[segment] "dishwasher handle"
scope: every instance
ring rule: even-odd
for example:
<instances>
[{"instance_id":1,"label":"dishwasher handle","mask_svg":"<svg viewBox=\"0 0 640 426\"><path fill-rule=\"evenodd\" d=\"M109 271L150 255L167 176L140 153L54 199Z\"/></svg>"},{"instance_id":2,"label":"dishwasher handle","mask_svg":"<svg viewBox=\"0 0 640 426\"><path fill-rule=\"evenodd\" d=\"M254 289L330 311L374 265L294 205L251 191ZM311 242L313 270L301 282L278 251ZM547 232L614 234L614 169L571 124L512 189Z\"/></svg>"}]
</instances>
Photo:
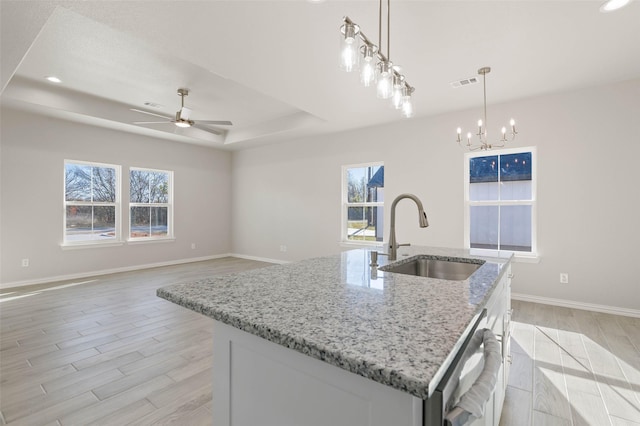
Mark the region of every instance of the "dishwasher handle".
<instances>
[{"instance_id":1,"label":"dishwasher handle","mask_svg":"<svg viewBox=\"0 0 640 426\"><path fill-rule=\"evenodd\" d=\"M471 416L478 418L483 417L485 405L495 389L498 374L502 361L500 344L492 331L488 329L483 329L484 358L484 367L476 381L471 387L460 399L456 406L445 415L445 426L463 426L468 422Z\"/></svg>"}]
</instances>

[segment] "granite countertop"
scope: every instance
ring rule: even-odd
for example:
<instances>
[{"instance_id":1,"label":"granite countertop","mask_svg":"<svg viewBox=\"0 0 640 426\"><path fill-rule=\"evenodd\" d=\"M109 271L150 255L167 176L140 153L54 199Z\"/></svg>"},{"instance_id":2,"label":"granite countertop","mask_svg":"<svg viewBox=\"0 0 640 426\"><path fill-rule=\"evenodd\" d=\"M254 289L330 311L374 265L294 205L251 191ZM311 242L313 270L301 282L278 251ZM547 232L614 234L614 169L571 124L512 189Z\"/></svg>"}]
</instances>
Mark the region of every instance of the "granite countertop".
<instances>
[{"instance_id":1,"label":"granite countertop","mask_svg":"<svg viewBox=\"0 0 640 426\"><path fill-rule=\"evenodd\" d=\"M457 351L469 326L477 318L511 258L497 259L471 256L467 250L435 248L413 246L400 248L397 263L417 254L427 254L445 258L482 259L486 261L468 280L452 281L371 270L369 250L361 249L346 251L340 254L195 281L161 288L157 292L158 296L227 324L349 371L424 399L430 397L430 391L438 382L451 358ZM388 260L381 256L379 262L382 267Z\"/></svg>"}]
</instances>

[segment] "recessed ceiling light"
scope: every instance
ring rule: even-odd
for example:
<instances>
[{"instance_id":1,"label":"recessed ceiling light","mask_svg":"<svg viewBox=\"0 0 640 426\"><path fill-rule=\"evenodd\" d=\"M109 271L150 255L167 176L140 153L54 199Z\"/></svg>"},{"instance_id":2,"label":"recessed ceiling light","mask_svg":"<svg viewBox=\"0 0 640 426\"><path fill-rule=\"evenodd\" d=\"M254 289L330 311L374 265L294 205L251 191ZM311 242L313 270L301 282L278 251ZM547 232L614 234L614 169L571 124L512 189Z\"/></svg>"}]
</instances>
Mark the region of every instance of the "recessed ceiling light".
<instances>
[{"instance_id":1,"label":"recessed ceiling light","mask_svg":"<svg viewBox=\"0 0 640 426\"><path fill-rule=\"evenodd\" d=\"M55 76L48 76L44 78L50 82L55 83L61 83L62 81L61 79Z\"/></svg>"},{"instance_id":2,"label":"recessed ceiling light","mask_svg":"<svg viewBox=\"0 0 640 426\"><path fill-rule=\"evenodd\" d=\"M620 9L621 8L627 5L630 1L631 0L608 0L600 7L600 11L604 13L609 12Z\"/></svg>"}]
</instances>

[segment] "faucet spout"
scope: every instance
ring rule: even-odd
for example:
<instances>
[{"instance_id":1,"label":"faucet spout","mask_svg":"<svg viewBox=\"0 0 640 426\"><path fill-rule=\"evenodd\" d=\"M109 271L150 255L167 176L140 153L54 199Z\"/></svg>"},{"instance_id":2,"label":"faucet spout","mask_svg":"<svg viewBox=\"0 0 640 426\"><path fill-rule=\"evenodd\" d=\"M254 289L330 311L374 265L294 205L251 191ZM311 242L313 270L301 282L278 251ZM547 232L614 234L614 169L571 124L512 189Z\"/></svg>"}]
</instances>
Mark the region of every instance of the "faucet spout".
<instances>
[{"instance_id":1,"label":"faucet spout","mask_svg":"<svg viewBox=\"0 0 640 426\"><path fill-rule=\"evenodd\" d=\"M422 204L418 197L412 194L404 193L396 197L391 206L391 220L389 243L389 260L396 260L397 256L397 250L400 245L396 242L395 227L395 211L397 203L401 200L407 198L412 199L418 207L419 225L422 229L429 226L426 214Z\"/></svg>"}]
</instances>

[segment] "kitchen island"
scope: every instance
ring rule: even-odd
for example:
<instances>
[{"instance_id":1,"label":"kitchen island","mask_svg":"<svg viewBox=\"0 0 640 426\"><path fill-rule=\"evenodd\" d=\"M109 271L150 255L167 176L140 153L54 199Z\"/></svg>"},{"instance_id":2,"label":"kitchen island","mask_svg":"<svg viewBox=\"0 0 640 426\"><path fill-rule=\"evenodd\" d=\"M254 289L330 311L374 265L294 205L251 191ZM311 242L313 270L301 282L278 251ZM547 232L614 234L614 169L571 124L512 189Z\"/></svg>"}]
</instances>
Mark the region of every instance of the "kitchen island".
<instances>
[{"instance_id":1,"label":"kitchen island","mask_svg":"<svg viewBox=\"0 0 640 426\"><path fill-rule=\"evenodd\" d=\"M465 250L419 247L404 247L399 251L397 263L420 254L465 261L483 260L482 266L466 280L457 281L429 278L381 271L370 266L370 251L361 249L347 251L340 254L161 288L157 295L214 319L214 374L213 397L214 425L264 424L335 425L341 424L422 425L422 401L428 398L442 378L465 338L498 287L507 277L511 259L485 259L472 256ZM503 302L496 318L509 309ZM381 256L379 262L383 266L387 260Z\"/></svg>"}]
</instances>

